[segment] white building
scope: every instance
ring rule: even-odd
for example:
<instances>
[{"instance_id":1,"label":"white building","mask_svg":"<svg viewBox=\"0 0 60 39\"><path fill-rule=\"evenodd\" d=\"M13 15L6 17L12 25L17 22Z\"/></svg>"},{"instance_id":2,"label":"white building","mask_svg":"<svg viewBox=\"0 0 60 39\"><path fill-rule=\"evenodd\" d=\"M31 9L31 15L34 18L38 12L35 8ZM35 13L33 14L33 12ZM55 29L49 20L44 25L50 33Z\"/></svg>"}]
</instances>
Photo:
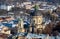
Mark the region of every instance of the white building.
<instances>
[{"instance_id":1,"label":"white building","mask_svg":"<svg viewBox=\"0 0 60 39\"><path fill-rule=\"evenodd\" d=\"M13 7L15 6L13 5L8 5L2 4L4 5L0 5L0 9L3 9L8 11Z\"/></svg>"}]
</instances>

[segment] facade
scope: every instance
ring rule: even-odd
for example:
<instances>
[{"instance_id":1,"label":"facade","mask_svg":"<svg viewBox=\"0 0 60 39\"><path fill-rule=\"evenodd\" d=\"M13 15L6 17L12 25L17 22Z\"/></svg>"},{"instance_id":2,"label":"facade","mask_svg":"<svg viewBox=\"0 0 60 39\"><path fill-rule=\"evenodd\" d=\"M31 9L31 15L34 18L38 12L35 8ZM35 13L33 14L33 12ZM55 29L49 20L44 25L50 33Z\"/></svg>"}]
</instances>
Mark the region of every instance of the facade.
<instances>
[{"instance_id":1,"label":"facade","mask_svg":"<svg viewBox=\"0 0 60 39\"><path fill-rule=\"evenodd\" d=\"M42 11L39 10L35 12L34 15L33 14L31 21L32 19L32 32L39 33L37 32L41 33L43 33L38 31L42 31L43 27L42 25L43 19ZM31 29L30 28L30 30L31 30Z\"/></svg>"},{"instance_id":2,"label":"facade","mask_svg":"<svg viewBox=\"0 0 60 39\"><path fill-rule=\"evenodd\" d=\"M28 39L26 37L22 36L18 36L18 39Z\"/></svg>"},{"instance_id":3,"label":"facade","mask_svg":"<svg viewBox=\"0 0 60 39\"><path fill-rule=\"evenodd\" d=\"M19 19L18 28L18 34L20 32L24 32L24 26L23 28L24 23L23 25L23 19Z\"/></svg>"},{"instance_id":4,"label":"facade","mask_svg":"<svg viewBox=\"0 0 60 39\"><path fill-rule=\"evenodd\" d=\"M43 20L42 16L33 16L34 25L37 30L42 31L40 30L44 28L43 27L42 24ZM34 28L35 32L37 32L39 31L36 31Z\"/></svg>"},{"instance_id":5,"label":"facade","mask_svg":"<svg viewBox=\"0 0 60 39\"><path fill-rule=\"evenodd\" d=\"M0 32L1 33L8 34L12 34L9 32L11 32L8 27L2 27L1 31Z\"/></svg>"}]
</instances>

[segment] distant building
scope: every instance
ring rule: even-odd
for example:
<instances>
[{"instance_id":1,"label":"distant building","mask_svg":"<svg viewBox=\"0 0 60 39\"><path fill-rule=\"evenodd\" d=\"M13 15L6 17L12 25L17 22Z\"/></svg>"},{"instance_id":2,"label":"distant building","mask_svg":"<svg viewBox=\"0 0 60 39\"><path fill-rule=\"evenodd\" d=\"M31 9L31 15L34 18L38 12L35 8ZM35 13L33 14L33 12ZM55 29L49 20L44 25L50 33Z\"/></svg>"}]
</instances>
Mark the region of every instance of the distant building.
<instances>
[{"instance_id":1,"label":"distant building","mask_svg":"<svg viewBox=\"0 0 60 39\"><path fill-rule=\"evenodd\" d=\"M8 34L11 34L9 28L5 26L0 26L0 30L1 28L0 33Z\"/></svg>"},{"instance_id":2,"label":"distant building","mask_svg":"<svg viewBox=\"0 0 60 39\"><path fill-rule=\"evenodd\" d=\"M0 5L0 9L3 9L9 11L13 6L14 8L14 5L10 5L2 4L4 5Z\"/></svg>"},{"instance_id":3,"label":"distant building","mask_svg":"<svg viewBox=\"0 0 60 39\"><path fill-rule=\"evenodd\" d=\"M8 39L9 34L6 34L0 33L0 39Z\"/></svg>"},{"instance_id":4,"label":"distant building","mask_svg":"<svg viewBox=\"0 0 60 39\"><path fill-rule=\"evenodd\" d=\"M21 19L23 18L19 19L18 28L18 33L23 32L24 32L24 28L23 19Z\"/></svg>"}]
</instances>

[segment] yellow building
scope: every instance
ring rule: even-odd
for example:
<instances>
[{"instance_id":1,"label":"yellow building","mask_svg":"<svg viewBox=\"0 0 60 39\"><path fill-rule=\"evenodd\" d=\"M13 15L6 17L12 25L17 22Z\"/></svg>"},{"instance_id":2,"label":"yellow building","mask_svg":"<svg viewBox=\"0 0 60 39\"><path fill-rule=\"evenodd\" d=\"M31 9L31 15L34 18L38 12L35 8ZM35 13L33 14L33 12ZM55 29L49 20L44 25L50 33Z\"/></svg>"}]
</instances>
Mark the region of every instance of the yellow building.
<instances>
[{"instance_id":1,"label":"yellow building","mask_svg":"<svg viewBox=\"0 0 60 39\"><path fill-rule=\"evenodd\" d=\"M42 15L40 16L33 16L34 25L38 31L39 28L40 32L43 28L42 24L41 26L43 19ZM36 30L36 32L37 32L37 31Z\"/></svg>"},{"instance_id":2,"label":"yellow building","mask_svg":"<svg viewBox=\"0 0 60 39\"><path fill-rule=\"evenodd\" d=\"M23 25L23 19L19 19L18 28L18 34L20 32L24 32L25 31Z\"/></svg>"},{"instance_id":3,"label":"yellow building","mask_svg":"<svg viewBox=\"0 0 60 39\"><path fill-rule=\"evenodd\" d=\"M18 36L18 39L28 39L26 37L22 36Z\"/></svg>"},{"instance_id":4,"label":"yellow building","mask_svg":"<svg viewBox=\"0 0 60 39\"><path fill-rule=\"evenodd\" d=\"M35 14L32 18L34 22L35 27L36 26L39 26L40 24L40 27L43 21L43 17L42 12L38 11L35 13L33 14Z\"/></svg>"},{"instance_id":5,"label":"yellow building","mask_svg":"<svg viewBox=\"0 0 60 39\"><path fill-rule=\"evenodd\" d=\"M23 2L24 6L25 5L31 4L31 2Z\"/></svg>"},{"instance_id":6,"label":"yellow building","mask_svg":"<svg viewBox=\"0 0 60 39\"><path fill-rule=\"evenodd\" d=\"M39 11L39 10L33 14L35 15L33 16L32 17L32 21L33 25L36 30L33 31L37 32L37 30L41 31L43 28L42 24L43 20L43 18L42 11Z\"/></svg>"},{"instance_id":7,"label":"yellow building","mask_svg":"<svg viewBox=\"0 0 60 39\"><path fill-rule=\"evenodd\" d=\"M25 8L27 9L31 9L32 7L32 5L26 5Z\"/></svg>"},{"instance_id":8,"label":"yellow building","mask_svg":"<svg viewBox=\"0 0 60 39\"><path fill-rule=\"evenodd\" d=\"M33 16L33 21L35 21L34 24L42 24L43 19L42 15L40 16Z\"/></svg>"}]
</instances>

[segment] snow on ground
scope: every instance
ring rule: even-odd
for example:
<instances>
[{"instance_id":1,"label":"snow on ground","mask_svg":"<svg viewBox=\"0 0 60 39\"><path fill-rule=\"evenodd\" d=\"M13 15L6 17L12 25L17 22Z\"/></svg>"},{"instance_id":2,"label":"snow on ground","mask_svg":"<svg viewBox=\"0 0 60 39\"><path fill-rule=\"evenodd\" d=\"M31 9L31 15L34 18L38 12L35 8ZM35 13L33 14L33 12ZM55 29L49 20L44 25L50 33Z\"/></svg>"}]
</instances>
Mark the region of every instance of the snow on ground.
<instances>
[{"instance_id":1,"label":"snow on ground","mask_svg":"<svg viewBox=\"0 0 60 39\"><path fill-rule=\"evenodd\" d=\"M43 34L37 35L38 34L33 34L29 33L26 37L29 39L33 38L37 38L48 39L55 39L55 37L53 36L51 36ZM56 39L60 39L60 36L56 36Z\"/></svg>"}]
</instances>

